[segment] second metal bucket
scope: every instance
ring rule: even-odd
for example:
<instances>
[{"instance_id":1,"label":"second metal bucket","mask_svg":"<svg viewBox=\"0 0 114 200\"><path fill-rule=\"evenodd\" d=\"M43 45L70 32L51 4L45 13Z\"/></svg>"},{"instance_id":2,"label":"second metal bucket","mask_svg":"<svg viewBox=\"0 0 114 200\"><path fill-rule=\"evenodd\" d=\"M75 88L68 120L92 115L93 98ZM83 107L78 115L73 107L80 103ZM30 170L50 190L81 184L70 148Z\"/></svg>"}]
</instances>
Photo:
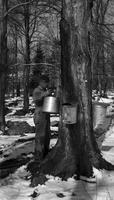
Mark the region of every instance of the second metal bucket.
<instances>
[{"instance_id":1,"label":"second metal bucket","mask_svg":"<svg viewBox=\"0 0 114 200\"><path fill-rule=\"evenodd\" d=\"M93 102L93 125L94 129L99 128L99 127L104 130L107 130L108 125L109 126L111 118L107 118L106 115L107 106L109 106L109 105L108 103L98 102Z\"/></svg>"},{"instance_id":2,"label":"second metal bucket","mask_svg":"<svg viewBox=\"0 0 114 200\"><path fill-rule=\"evenodd\" d=\"M59 111L59 107L57 98L53 96L47 96L49 97L45 97L44 100L42 111L44 112L51 113L58 113Z\"/></svg>"}]
</instances>

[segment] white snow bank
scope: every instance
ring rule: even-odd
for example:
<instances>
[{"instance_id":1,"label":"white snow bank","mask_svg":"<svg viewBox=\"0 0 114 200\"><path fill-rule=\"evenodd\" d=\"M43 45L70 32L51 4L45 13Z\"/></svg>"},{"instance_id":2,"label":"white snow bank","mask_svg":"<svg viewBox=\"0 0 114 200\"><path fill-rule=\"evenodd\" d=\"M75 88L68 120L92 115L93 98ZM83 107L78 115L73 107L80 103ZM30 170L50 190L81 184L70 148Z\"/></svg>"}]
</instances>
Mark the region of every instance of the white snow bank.
<instances>
[{"instance_id":1,"label":"white snow bank","mask_svg":"<svg viewBox=\"0 0 114 200\"><path fill-rule=\"evenodd\" d=\"M9 121L19 121L17 122L21 121L19 122L26 121L29 125L34 126L33 115L29 115L25 116L27 115L23 116L17 116L7 115L6 118L6 122Z\"/></svg>"},{"instance_id":2,"label":"white snow bank","mask_svg":"<svg viewBox=\"0 0 114 200\"><path fill-rule=\"evenodd\" d=\"M0 200L31 200L30 194L31 195L34 189L30 187L29 188L30 182L31 181L26 181L25 178L27 174L26 170L25 169L26 167L24 166L20 168L15 172L15 173L4 179L0 180Z\"/></svg>"},{"instance_id":3,"label":"white snow bank","mask_svg":"<svg viewBox=\"0 0 114 200\"><path fill-rule=\"evenodd\" d=\"M103 98L99 98L101 99L97 102L109 103L109 104L114 102L114 100L113 99Z\"/></svg>"},{"instance_id":4,"label":"white snow bank","mask_svg":"<svg viewBox=\"0 0 114 200\"><path fill-rule=\"evenodd\" d=\"M34 140L27 141L27 139L29 139L34 138L35 134L27 134L26 136L22 138L23 137L17 136L9 136L11 137L5 136L0 136L0 150L3 150L3 152L1 156L0 157L0 162L4 160L10 159L12 158L16 158L22 154L29 154L34 152ZM24 142L18 142L18 139L24 139L22 140L26 139L26 141Z\"/></svg>"},{"instance_id":5,"label":"white snow bank","mask_svg":"<svg viewBox=\"0 0 114 200\"><path fill-rule=\"evenodd\" d=\"M46 199L53 200L57 200L61 198L64 200L83 200L90 200L88 199L95 200L109 200L113 199L114 191L113 192L114 182L114 173L108 173L105 171L99 172L98 170L94 169L94 173L96 173L97 179L97 183L91 184L92 183L87 183L83 181L77 181L73 179L75 178L70 178L66 181L62 181L60 178L47 175L48 181L44 184L46 185L38 185L37 187L33 188L30 187L30 181L25 179L25 178L28 174L28 172L26 172L26 166L22 166L22 167L18 169L15 173L6 178L2 180L0 180L0 200L33 200L31 199L40 200L48 200ZM34 192L35 191L37 195L36 199L31 197L31 196Z\"/></svg>"}]
</instances>

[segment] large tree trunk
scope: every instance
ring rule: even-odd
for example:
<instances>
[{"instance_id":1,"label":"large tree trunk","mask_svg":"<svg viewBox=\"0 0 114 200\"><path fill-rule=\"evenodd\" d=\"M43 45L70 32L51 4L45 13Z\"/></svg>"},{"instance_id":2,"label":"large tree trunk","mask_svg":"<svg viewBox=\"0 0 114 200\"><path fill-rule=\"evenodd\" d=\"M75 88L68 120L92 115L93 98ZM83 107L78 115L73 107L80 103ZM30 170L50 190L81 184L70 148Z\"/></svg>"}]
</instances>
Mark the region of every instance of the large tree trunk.
<instances>
[{"instance_id":1,"label":"large tree trunk","mask_svg":"<svg viewBox=\"0 0 114 200\"><path fill-rule=\"evenodd\" d=\"M30 44L29 29L29 20L30 16L29 15L29 5L26 5L25 8L25 14L24 12L25 16L25 43L26 45L25 50L26 48L25 62L26 64L24 70L24 111L27 112L28 112L29 106L29 80L30 66L29 67L30 61ZM28 2L28 0L25 1Z\"/></svg>"},{"instance_id":2,"label":"large tree trunk","mask_svg":"<svg viewBox=\"0 0 114 200\"><path fill-rule=\"evenodd\" d=\"M61 116L61 121L58 141L56 145L45 159L37 169L38 175L42 173L46 174L51 174L55 176L59 176L65 179L72 176L72 175L77 174L77 179L81 175L89 177L93 175L93 167L109 169L109 167L114 170L114 167L103 159L97 144L95 138L93 130L92 107L92 103L91 72L91 60L89 42L90 44L90 31L91 23L90 19L91 5L92 1L86 0L85 1L81 0L76 1L68 0L64 0L63 3L62 17L60 26L61 30L61 41L62 53L61 60L62 91L62 104L66 103L74 104L78 103L78 116L77 123L73 124L65 124ZM36 172L32 180L32 184L33 186L39 183L41 180L36 178L37 174Z\"/></svg>"},{"instance_id":3,"label":"large tree trunk","mask_svg":"<svg viewBox=\"0 0 114 200\"><path fill-rule=\"evenodd\" d=\"M7 12L7 8L8 0L1 0L0 2L1 14L0 31L0 128L4 133L5 131L5 84L7 68L7 17L4 18L5 13Z\"/></svg>"}]
</instances>

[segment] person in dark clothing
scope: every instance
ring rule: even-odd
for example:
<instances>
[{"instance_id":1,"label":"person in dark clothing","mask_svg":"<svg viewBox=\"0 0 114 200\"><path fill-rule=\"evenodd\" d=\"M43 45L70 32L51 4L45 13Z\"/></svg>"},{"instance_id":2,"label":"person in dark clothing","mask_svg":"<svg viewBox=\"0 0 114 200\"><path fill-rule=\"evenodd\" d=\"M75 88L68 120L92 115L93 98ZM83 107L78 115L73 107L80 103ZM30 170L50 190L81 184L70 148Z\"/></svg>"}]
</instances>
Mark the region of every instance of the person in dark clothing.
<instances>
[{"instance_id":1,"label":"person in dark clothing","mask_svg":"<svg viewBox=\"0 0 114 200\"><path fill-rule=\"evenodd\" d=\"M49 81L48 77L43 75L44 76L41 76L38 87L35 88L33 92L33 100L35 104L35 111L34 115L35 131L36 135L35 136L35 161L36 159L39 163L43 159L48 152L49 151L50 135L50 117L48 113L46 113L42 112L42 108L44 99L45 97L50 95L51 93L51 92L48 88Z\"/></svg>"}]
</instances>

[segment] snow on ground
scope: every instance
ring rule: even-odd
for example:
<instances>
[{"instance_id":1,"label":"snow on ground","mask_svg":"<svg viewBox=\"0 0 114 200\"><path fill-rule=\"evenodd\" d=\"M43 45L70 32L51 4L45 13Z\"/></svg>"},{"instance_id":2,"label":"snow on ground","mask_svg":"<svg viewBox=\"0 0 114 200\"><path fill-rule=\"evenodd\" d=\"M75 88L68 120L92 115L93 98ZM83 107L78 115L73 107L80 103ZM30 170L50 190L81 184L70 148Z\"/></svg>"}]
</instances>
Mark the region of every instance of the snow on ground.
<instances>
[{"instance_id":1,"label":"snow on ground","mask_svg":"<svg viewBox=\"0 0 114 200\"><path fill-rule=\"evenodd\" d=\"M34 126L33 117L33 115L30 115L28 114L24 116L17 116L7 115L6 118L6 122L9 121L18 121L19 122L20 120L20 122L25 121L29 124L29 125Z\"/></svg>"},{"instance_id":2,"label":"snow on ground","mask_svg":"<svg viewBox=\"0 0 114 200\"><path fill-rule=\"evenodd\" d=\"M32 113L29 113L23 116L14 115L16 111L22 109L23 107L22 101L20 101L20 103L16 106L8 107L13 111L9 113L8 113L5 118L6 120L6 122L11 120L12 121L26 121L29 125L34 126L33 115ZM50 120L51 122L55 121L59 121L59 116L51 115L51 119ZM34 108L34 105L32 101L32 99L31 97L29 101L30 105L29 108ZM14 98L10 99L10 101L11 101L15 102L13 101L17 99ZM58 131L58 129L56 126L55 131ZM9 100L7 100L7 104L9 101ZM51 129L54 130L54 128ZM20 98L19 100L21 100Z\"/></svg>"},{"instance_id":3,"label":"snow on ground","mask_svg":"<svg viewBox=\"0 0 114 200\"><path fill-rule=\"evenodd\" d=\"M0 150L3 151L2 155L0 157L0 162L4 160L13 159L17 158L19 156L24 154L28 155L34 152L34 140L35 134L31 133L33 134L28 134L24 137L20 138L22 137L18 136L17 137L13 136L10 136L9 143L8 141L8 137L6 136L0 136ZM54 145L55 147L56 141L57 143L57 138L54 138L50 140L50 150ZM23 142L20 142L21 138L23 140ZM24 139L25 139L27 140L24 141Z\"/></svg>"},{"instance_id":4,"label":"snow on ground","mask_svg":"<svg viewBox=\"0 0 114 200\"><path fill-rule=\"evenodd\" d=\"M27 114L24 116L17 116L7 115L6 118L6 122L9 121L14 121L12 122L16 121L20 122L18 121L22 122L25 121L31 126L35 126L34 123L33 119L33 115L31 114ZM50 121L52 122L55 121L59 121L59 116L54 117L52 116ZM54 131L58 131L58 127L52 127L51 125L51 130Z\"/></svg>"},{"instance_id":5,"label":"snow on ground","mask_svg":"<svg viewBox=\"0 0 114 200\"><path fill-rule=\"evenodd\" d=\"M5 118L6 122L11 120L12 121L26 121L29 125L34 126L33 118L33 114L31 113L27 114L23 116L14 115L16 112L17 111L23 108L23 104L22 97L16 97L8 99L7 98L6 103L7 107L12 111L6 115ZM34 106L33 101L31 96L29 99L29 104L30 104L29 108L34 108ZM17 99L18 103L17 105L8 106L9 103L14 103Z\"/></svg>"},{"instance_id":6,"label":"snow on ground","mask_svg":"<svg viewBox=\"0 0 114 200\"><path fill-rule=\"evenodd\" d=\"M30 200L34 199L39 200L48 200L46 199L53 200L57 200L61 198L64 200L90 200L88 199L95 200L113 200L114 198L114 190L113 192L114 184L114 173L108 173L104 171L102 171L102 173L95 169L95 171L97 179L97 183L87 183L83 181L75 181L74 178L70 178L66 181L62 181L61 179L57 177L47 176L49 179L46 183L45 185L40 185L35 188L31 188L30 185L30 180L26 180L27 173L25 169L27 168L24 166L20 168L15 172L15 173L4 179L0 181L0 200ZM32 197L35 192L36 192L37 196L36 198L32 198Z\"/></svg>"},{"instance_id":7,"label":"snow on ground","mask_svg":"<svg viewBox=\"0 0 114 200\"><path fill-rule=\"evenodd\" d=\"M109 104L114 102L114 100L112 99L104 98L100 98L99 102L104 103L109 103Z\"/></svg>"},{"instance_id":8,"label":"snow on ground","mask_svg":"<svg viewBox=\"0 0 114 200\"><path fill-rule=\"evenodd\" d=\"M80 180L75 182L74 178L71 178L66 181L62 181L60 178L47 175L48 180L45 185L40 185L34 188L30 188L30 180L26 180L26 177L28 172L26 172L26 166L21 166L15 173L11 175L6 178L0 180L0 200L33 200L31 199L40 200L57 200L62 198L64 200L90 200L88 199L95 200L114 200L114 170L113 172L109 172L105 170L100 171L94 168L94 173L96 176L97 183L88 183ZM105 158L110 161L114 164L114 127L110 127L112 128L107 132L106 137L104 141L102 146L103 150L102 152ZM34 194L37 194L37 198L33 198Z\"/></svg>"},{"instance_id":9,"label":"snow on ground","mask_svg":"<svg viewBox=\"0 0 114 200\"><path fill-rule=\"evenodd\" d=\"M25 142L18 142L18 139L22 139L23 138L10 136L11 139L10 140L11 144L9 146L8 142L7 145L3 146L4 147L0 149L3 150L4 150L1 156L0 157L0 162L5 160L14 159L21 155L25 154L28 155L34 152L34 140L26 141L25 139ZM34 138L34 134L28 134L28 136L27 134L25 138L24 136L23 139L24 141L24 138L28 139L33 138ZM0 143L2 143L1 148L3 144L3 142L4 138L5 140L4 136L3 136ZM12 143L11 141L12 138Z\"/></svg>"},{"instance_id":10,"label":"snow on ground","mask_svg":"<svg viewBox=\"0 0 114 200\"><path fill-rule=\"evenodd\" d=\"M19 168L15 173L10 175L10 176L6 178L1 180L0 183L0 200L22 200L29 199L27 200L32 199L28 196L34 191L32 190L34 189L29 187L30 183L30 181L25 181L24 178L26 175L27 174L25 170L25 169L24 165L23 167Z\"/></svg>"},{"instance_id":11,"label":"snow on ground","mask_svg":"<svg viewBox=\"0 0 114 200\"><path fill-rule=\"evenodd\" d=\"M96 177L96 183L88 183L80 180L78 181L74 180L74 177L70 178L66 181L62 181L60 178L47 175L48 181L44 184L46 185L38 185L38 186L34 188L30 187L30 180L26 179L26 177L30 175L28 173L26 170L26 166L21 166L23 167L18 168L15 173L11 174L7 177L3 179L0 180L0 200L45 200L49 199L50 200L57 200L61 199L66 200L114 200L114 172L103 170L100 171L94 168L94 173ZM106 159L114 164L114 125L110 127L105 136L105 139L102 146L102 153L103 155ZM0 147L4 146L8 149L12 143L15 144L15 140L16 141L21 137L19 136L2 136L1 134L0 139ZM23 117L14 116L16 117L10 116L11 112L6 118L11 120L27 121L30 125L33 125L33 120L32 115L27 115ZM25 147L19 144L15 152L14 150L14 155L20 151L20 148L24 150L23 147ZM51 116L51 122L55 121L59 121L59 117ZM50 143L51 147L55 145L57 139L53 139ZM33 134L28 134L24 137L33 137ZM56 127L50 127L55 130L58 128Z\"/></svg>"}]
</instances>

